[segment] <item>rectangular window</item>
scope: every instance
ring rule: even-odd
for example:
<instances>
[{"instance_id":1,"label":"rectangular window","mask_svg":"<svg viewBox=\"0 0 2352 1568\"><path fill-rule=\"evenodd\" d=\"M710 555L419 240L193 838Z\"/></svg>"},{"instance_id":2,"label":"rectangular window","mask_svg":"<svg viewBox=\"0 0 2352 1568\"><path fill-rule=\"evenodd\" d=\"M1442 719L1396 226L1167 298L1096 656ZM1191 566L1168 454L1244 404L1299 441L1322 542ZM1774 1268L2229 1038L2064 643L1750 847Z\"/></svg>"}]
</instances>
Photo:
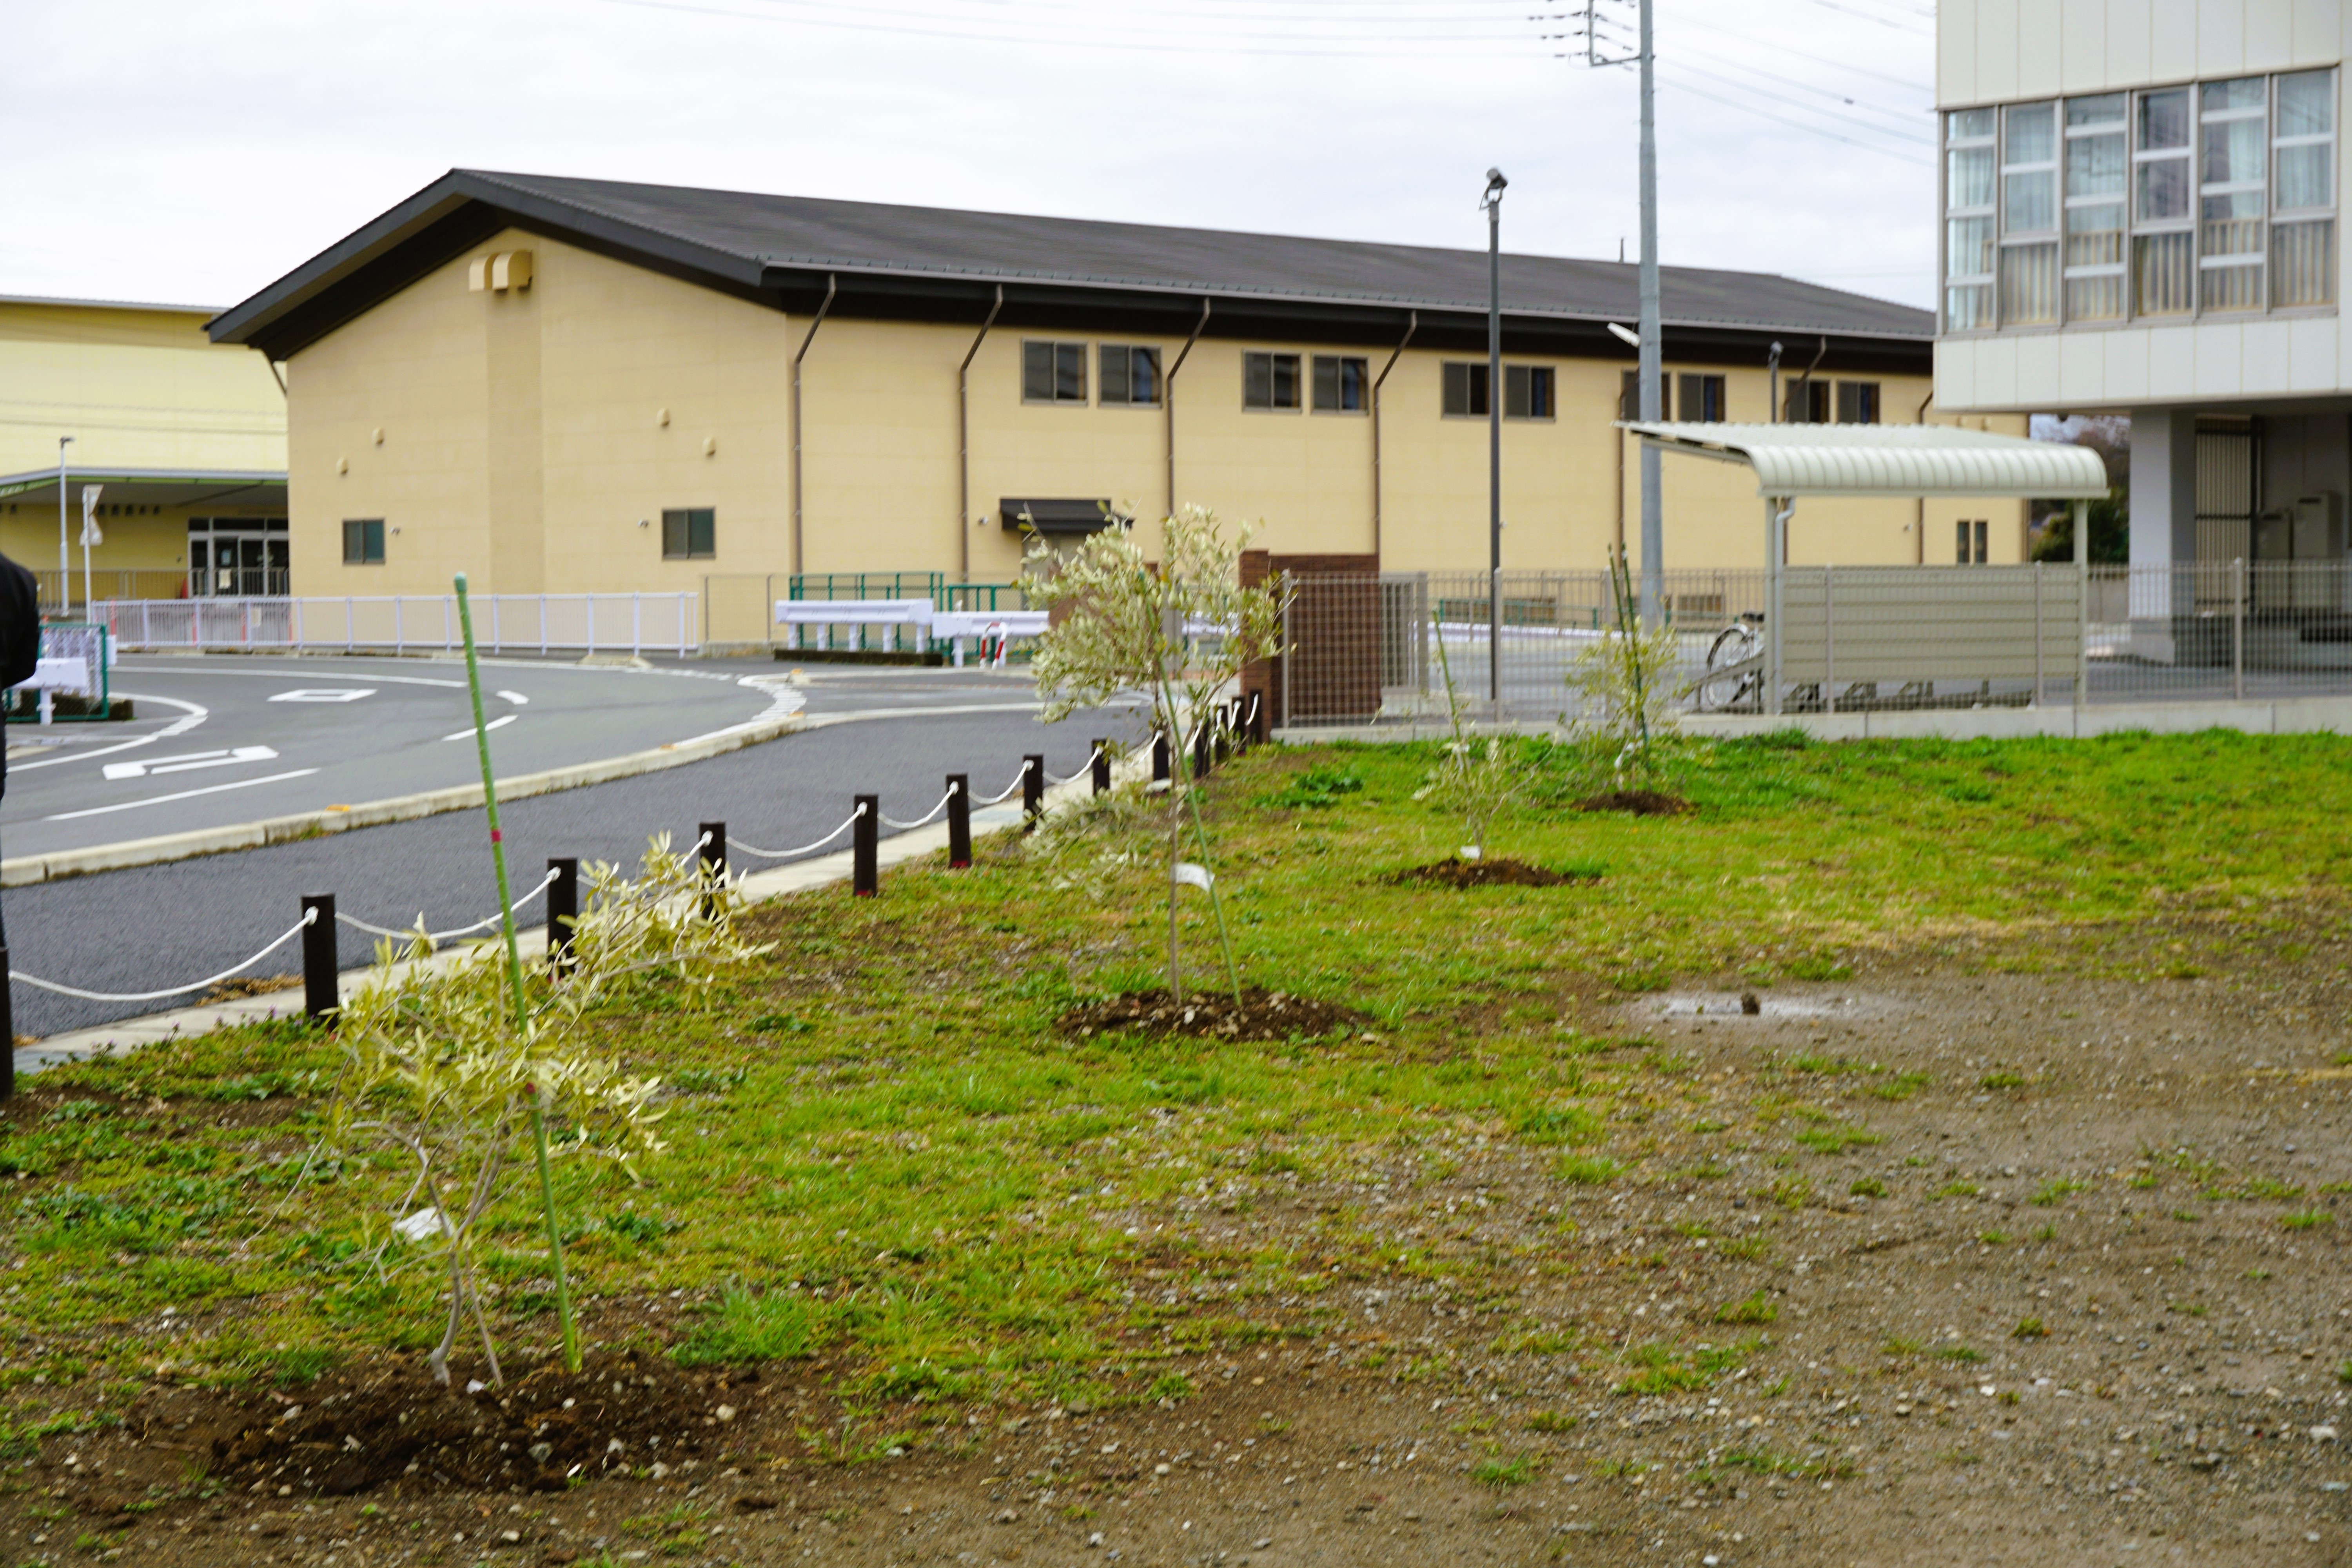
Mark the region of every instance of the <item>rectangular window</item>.
<instances>
[{"instance_id":1,"label":"rectangular window","mask_svg":"<svg viewBox=\"0 0 2352 1568\"><path fill-rule=\"evenodd\" d=\"M1300 408L1300 378L1301 356L1296 353L1248 352L1244 354L1244 405L1245 409L1294 410Z\"/></svg>"},{"instance_id":2,"label":"rectangular window","mask_svg":"<svg viewBox=\"0 0 2352 1568\"><path fill-rule=\"evenodd\" d=\"M1677 397L1678 417L1685 422L1717 423L1726 420L1726 380L1720 375L1686 374L1680 375Z\"/></svg>"},{"instance_id":3,"label":"rectangular window","mask_svg":"<svg viewBox=\"0 0 2352 1568\"><path fill-rule=\"evenodd\" d=\"M1841 381L1836 384L1837 419L1840 424L1876 424L1880 422L1880 383Z\"/></svg>"},{"instance_id":4,"label":"rectangular window","mask_svg":"<svg viewBox=\"0 0 2352 1568\"><path fill-rule=\"evenodd\" d=\"M2126 141L2128 95L2115 93L2068 100L2065 106L2063 302L2067 321L2115 321L2126 314L2125 258L2129 161Z\"/></svg>"},{"instance_id":5,"label":"rectangular window","mask_svg":"<svg viewBox=\"0 0 2352 1568\"><path fill-rule=\"evenodd\" d=\"M1030 340L1023 342L1023 397L1024 402L1085 405L1087 401L1087 347L1086 343Z\"/></svg>"},{"instance_id":6,"label":"rectangular window","mask_svg":"<svg viewBox=\"0 0 2352 1568\"><path fill-rule=\"evenodd\" d=\"M2278 78L2273 161L2274 220L2271 238L2272 306L2280 310L2324 306L2335 303L2334 72L2322 70Z\"/></svg>"},{"instance_id":7,"label":"rectangular window","mask_svg":"<svg viewBox=\"0 0 2352 1568\"><path fill-rule=\"evenodd\" d=\"M1945 331L1958 331L1987 330L1994 326L1992 290L1995 216L1995 115L1990 108L1954 111L1946 115Z\"/></svg>"},{"instance_id":8,"label":"rectangular window","mask_svg":"<svg viewBox=\"0 0 2352 1568\"><path fill-rule=\"evenodd\" d=\"M1361 357L1318 355L1313 360L1313 408L1318 412L1362 413L1368 409L1370 383L1367 360Z\"/></svg>"},{"instance_id":9,"label":"rectangular window","mask_svg":"<svg viewBox=\"0 0 2352 1568\"><path fill-rule=\"evenodd\" d=\"M1960 520L1956 524L1956 564L1989 563L1989 520Z\"/></svg>"},{"instance_id":10,"label":"rectangular window","mask_svg":"<svg viewBox=\"0 0 2352 1568\"><path fill-rule=\"evenodd\" d=\"M2137 99L2134 139L2132 276L2134 313L2142 316L2186 316L2194 307L2193 281L2195 267L2190 151L2190 89L2183 88L2141 93Z\"/></svg>"},{"instance_id":11,"label":"rectangular window","mask_svg":"<svg viewBox=\"0 0 2352 1568\"><path fill-rule=\"evenodd\" d=\"M2199 183L2200 305L2204 310L2256 310L2264 305L2263 271L2265 242L2268 83L2263 78L2204 84L2200 96Z\"/></svg>"},{"instance_id":12,"label":"rectangular window","mask_svg":"<svg viewBox=\"0 0 2352 1568\"><path fill-rule=\"evenodd\" d=\"M2058 242L2056 104L2046 102L2007 107L2002 112L2001 247L1999 261L2000 318L2002 326L2055 324L2058 319Z\"/></svg>"},{"instance_id":13,"label":"rectangular window","mask_svg":"<svg viewBox=\"0 0 2352 1568\"><path fill-rule=\"evenodd\" d=\"M342 523L343 540L343 560L345 564L381 564L385 561L385 521L381 519L346 520ZM220 553L225 557L230 552L225 548Z\"/></svg>"},{"instance_id":14,"label":"rectangular window","mask_svg":"<svg viewBox=\"0 0 2352 1568\"><path fill-rule=\"evenodd\" d=\"M1443 366L1443 411L1445 416L1486 417L1489 411L1488 386L1489 365L1483 362L1447 362Z\"/></svg>"},{"instance_id":15,"label":"rectangular window","mask_svg":"<svg viewBox=\"0 0 2352 1568\"><path fill-rule=\"evenodd\" d=\"M1832 386L1828 381L1805 381L1801 379L1788 386L1785 397L1784 422L1795 424L1825 424L1831 422Z\"/></svg>"},{"instance_id":16,"label":"rectangular window","mask_svg":"<svg viewBox=\"0 0 2352 1568\"><path fill-rule=\"evenodd\" d=\"M709 559L715 557L715 510L708 508L665 510L662 514L662 552L665 559Z\"/></svg>"},{"instance_id":17,"label":"rectangular window","mask_svg":"<svg viewBox=\"0 0 2352 1568\"><path fill-rule=\"evenodd\" d=\"M1505 383L1505 417L1515 419L1549 420L1555 416L1554 397L1554 368L1549 366L1507 365L1504 368Z\"/></svg>"},{"instance_id":18,"label":"rectangular window","mask_svg":"<svg viewBox=\"0 0 2352 1568\"><path fill-rule=\"evenodd\" d=\"M1160 401L1160 350L1156 347L1105 343L1099 347L1099 402L1105 405L1156 406Z\"/></svg>"},{"instance_id":19,"label":"rectangular window","mask_svg":"<svg viewBox=\"0 0 2352 1568\"><path fill-rule=\"evenodd\" d=\"M1631 422L1639 419L1639 378L1637 370L1626 370L1622 373L1619 419ZM1664 412L1662 407L1662 418Z\"/></svg>"}]
</instances>

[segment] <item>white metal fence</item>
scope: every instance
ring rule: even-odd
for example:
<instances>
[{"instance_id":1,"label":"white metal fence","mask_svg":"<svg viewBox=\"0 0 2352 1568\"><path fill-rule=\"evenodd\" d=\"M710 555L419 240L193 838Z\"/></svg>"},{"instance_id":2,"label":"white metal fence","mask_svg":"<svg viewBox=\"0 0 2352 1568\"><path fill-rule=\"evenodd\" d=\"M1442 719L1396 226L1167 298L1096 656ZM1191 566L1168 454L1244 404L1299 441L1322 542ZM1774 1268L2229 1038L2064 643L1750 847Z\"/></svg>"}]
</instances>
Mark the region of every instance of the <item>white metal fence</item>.
<instances>
[{"instance_id":1,"label":"white metal fence","mask_svg":"<svg viewBox=\"0 0 2352 1568\"><path fill-rule=\"evenodd\" d=\"M2352 695L2352 563L2227 562L2175 566L2082 568L2064 563L2001 566L1787 566L1775 579L1764 570L1667 574L1664 597L1678 654L1676 700L1691 710L1807 712ZM1576 717L1570 678L1580 654L1601 644L1615 618L1606 574L1501 574L1499 636L1486 574L1367 574L1294 576L1284 658L1272 662L1264 679L1276 724L1287 728L1443 721L1447 678L1480 713L1528 722Z\"/></svg>"},{"instance_id":2,"label":"white metal fence","mask_svg":"<svg viewBox=\"0 0 2352 1568\"><path fill-rule=\"evenodd\" d=\"M119 647L128 649L328 648L396 652L453 650L463 645L454 595L100 601L90 618L107 626ZM698 647L699 600L694 593L471 595L476 643L489 652L690 652Z\"/></svg>"}]
</instances>

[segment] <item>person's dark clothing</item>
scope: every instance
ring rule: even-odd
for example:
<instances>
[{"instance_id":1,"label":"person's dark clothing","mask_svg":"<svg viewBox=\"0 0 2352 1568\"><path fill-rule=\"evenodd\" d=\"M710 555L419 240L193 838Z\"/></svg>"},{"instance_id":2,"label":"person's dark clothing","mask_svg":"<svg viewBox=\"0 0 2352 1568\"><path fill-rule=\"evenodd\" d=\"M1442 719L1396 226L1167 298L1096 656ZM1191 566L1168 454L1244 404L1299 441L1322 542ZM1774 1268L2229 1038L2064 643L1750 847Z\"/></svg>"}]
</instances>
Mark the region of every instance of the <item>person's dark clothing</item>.
<instances>
[{"instance_id":1,"label":"person's dark clothing","mask_svg":"<svg viewBox=\"0 0 2352 1568\"><path fill-rule=\"evenodd\" d=\"M19 564L0 554L0 688L11 687L32 677L37 665L40 631L37 583L31 573ZM0 746L0 794L5 794L5 748Z\"/></svg>"}]
</instances>

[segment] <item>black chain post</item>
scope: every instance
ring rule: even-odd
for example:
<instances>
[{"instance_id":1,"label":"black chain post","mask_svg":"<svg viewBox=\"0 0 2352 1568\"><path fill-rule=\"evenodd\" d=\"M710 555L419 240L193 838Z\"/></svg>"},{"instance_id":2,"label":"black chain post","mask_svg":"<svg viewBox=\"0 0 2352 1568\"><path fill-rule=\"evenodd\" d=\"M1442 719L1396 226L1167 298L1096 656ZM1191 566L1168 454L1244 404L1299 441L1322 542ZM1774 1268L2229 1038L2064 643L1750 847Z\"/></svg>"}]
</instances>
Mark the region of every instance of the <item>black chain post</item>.
<instances>
[{"instance_id":1,"label":"black chain post","mask_svg":"<svg viewBox=\"0 0 2352 1568\"><path fill-rule=\"evenodd\" d=\"M1266 740L1266 714L1263 693L1255 690L1250 696L1246 726L1249 738L1252 744L1262 743Z\"/></svg>"},{"instance_id":2,"label":"black chain post","mask_svg":"<svg viewBox=\"0 0 2352 1568\"><path fill-rule=\"evenodd\" d=\"M1045 783L1045 757L1041 754L1031 754L1024 757L1023 784L1023 805L1025 831L1033 831L1043 815Z\"/></svg>"},{"instance_id":3,"label":"black chain post","mask_svg":"<svg viewBox=\"0 0 2352 1568\"><path fill-rule=\"evenodd\" d=\"M1154 732L1152 740L1152 778L1155 783L1170 783L1171 773L1171 760L1170 740L1167 731L1161 730Z\"/></svg>"},{"instance_id":4,"label":"black chain post","mask_svg":"<svg viewBox=\"0 0 2352 1568\"><path fill-rule=\"evenodd\" d=\"M1197 780L1207 778L1211 769L1213 719L1204 716L1196 727L1192 739L1192 777Z\"/></svg>"},{"instance_id":5,"label":"black chain post","mask_svg":"<svg viewBox=\"0 0 2352 1568\"><path fill-rule=\"evenodd\" d=\"M1108 793L1112 784L1112 769L1108 739L1097 739L1092 743L1093 750L1090 767L1092 794L1097 796Z\"/></svg>"},{"instance_id":6,"label":"black chain post","mask_svg":"<svg viewBox=\"0 0 2352 1568\"><path fill-rule=\"evenodd\" d=\"M326 1018L339 1010L339 998L335 900L332 895L303 896L300 906L310 920L303 931L301 945L306 1015L314 1019Z\"/></svg>"},{"instance_id":7,"label":"black chain post","mask_svg":"<svg viewBox=\"0 0 2352 1568\"><path fill-rule=\"evenodd\" d=\"M547 866L553 878L546 891L546 953L551 973L559 976L570 973L573 967L573 935L579 910L578 861L576 858L551 858Z\"/></svg>"},{"instance_id":8,"label":"black chain post","mask_svg":"<svg viewBox=\"0 0 2352 1568\"><path fill-rule=\"evenodd\" d=\"M715 915L719 902L719 889L723 887L727 870L727 829L724 822L707 822L699 825L698 831L701 836L698 856L699 867L707 886L701 907L706 920Z\"/></svg>"},{"instance_id":9,"label":"black chain post","mask_svg":"<svg viewBox=\"0 0 2352 1568\"><path fill-rule=\"evenodd\" d=\"M875 897L878 891L878 795L861 795L854 797L856 811L853 825L853 896L857 897Z\"/></svg>"},{"instance_id":10,"label":"black chain post","mask_svg":"<svg viewBox=\"0 0 2352 1568\"><path fill-rule=\"evenodd\" d=\"M7 947L0 944L0 1047L5 1047L0 1053L0 1100L13 1097L15 1074L15 1048L16 1034L13 1022L13 995Z\"/></svg>"},{"instance_id":11,"label":"black chain post","mask_svg":"<svg viewBox=\"0 0 2352 1568\"><path fill-rule=\"evenodd\" d=\"M971 863L971 810L968 774L948 774L945 781L949 795L947 809L950 837L949 857L950 868L968 868Z\"/></svg>"}]
</instances>

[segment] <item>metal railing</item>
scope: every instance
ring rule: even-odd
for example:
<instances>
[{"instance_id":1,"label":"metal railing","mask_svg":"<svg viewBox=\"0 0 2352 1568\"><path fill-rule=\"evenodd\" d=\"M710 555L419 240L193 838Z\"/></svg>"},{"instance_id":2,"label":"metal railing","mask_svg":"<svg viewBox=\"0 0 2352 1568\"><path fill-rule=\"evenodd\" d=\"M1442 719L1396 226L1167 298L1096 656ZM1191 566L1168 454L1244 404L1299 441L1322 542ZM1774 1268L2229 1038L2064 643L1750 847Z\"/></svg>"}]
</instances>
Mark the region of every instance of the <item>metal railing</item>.
<instances>
[{"instance_id":1,"label":"metal railing","mask_svg":"<svg viewBox=\"0 0 2352 1568\"><path fill-rule=\"evenodd\" d=\"M989 613L1029 607L1025 584L1018 582L956 583L939 572L903 571L815 574L717 574L705 576L703 595L703 639L707 645L764 645L817 651L894 651L901 645L890 627L871 626L787 626L777 621L773 605L780 601L843 601L891 599L929 599L940 612Z\"/></svg>"},{"instance_id":2,"label":"metal railing","mask_svg":"<svg viewBox=\"0 0 2352 1568\"><path fill-rule=\"evenodd\" d=\"M409 652L454 650L463 645L455 597L451 595L328 597L209 598L102 602L92 607L92 619L105 625L124 649L300 648ZM491 652L691 652L700 645L697 595L690 593L474 595L476 637L478 644Z\"/></svg>"},{"instance_id":3,"label":"metal railing","mask_svg":"<svg viewBox=\"0 0 2352 1568\"><path fill-rule=\"evenodd\" d=\"M1762 570L1668 573L1664 592L1676 658L1670 680L1685 710L1790 713L2352 695L2352 563L2223 563L2084 569L2067 562L1996 566L1789 566L1776 576ZM1269 664L1266 687L1279 727L1444 723L1447 677L1479 715L1523 722L1576 719L1573 670L1603 646L1615 621L1608 575L1595 573L1503 573L1499 646L1490 657L1490 584L1486 573L1294 575L1282 657Z\"/></svg>"},{"instance_id":4,"label":"metal railing","mask_svg":"<svg viewBox=\"0 0 2352 1568\"><path fill-rule=\"evenodd\" d=\"M91 596L98 601L177 598L188 595L188 576L184 569L99 569L86 575L78 567L62 574L55 569L34 569L40 605L47 611L86 605ZM284 591L285 572L271 574L279 593Z\"/></svg>"}]
</instances>

